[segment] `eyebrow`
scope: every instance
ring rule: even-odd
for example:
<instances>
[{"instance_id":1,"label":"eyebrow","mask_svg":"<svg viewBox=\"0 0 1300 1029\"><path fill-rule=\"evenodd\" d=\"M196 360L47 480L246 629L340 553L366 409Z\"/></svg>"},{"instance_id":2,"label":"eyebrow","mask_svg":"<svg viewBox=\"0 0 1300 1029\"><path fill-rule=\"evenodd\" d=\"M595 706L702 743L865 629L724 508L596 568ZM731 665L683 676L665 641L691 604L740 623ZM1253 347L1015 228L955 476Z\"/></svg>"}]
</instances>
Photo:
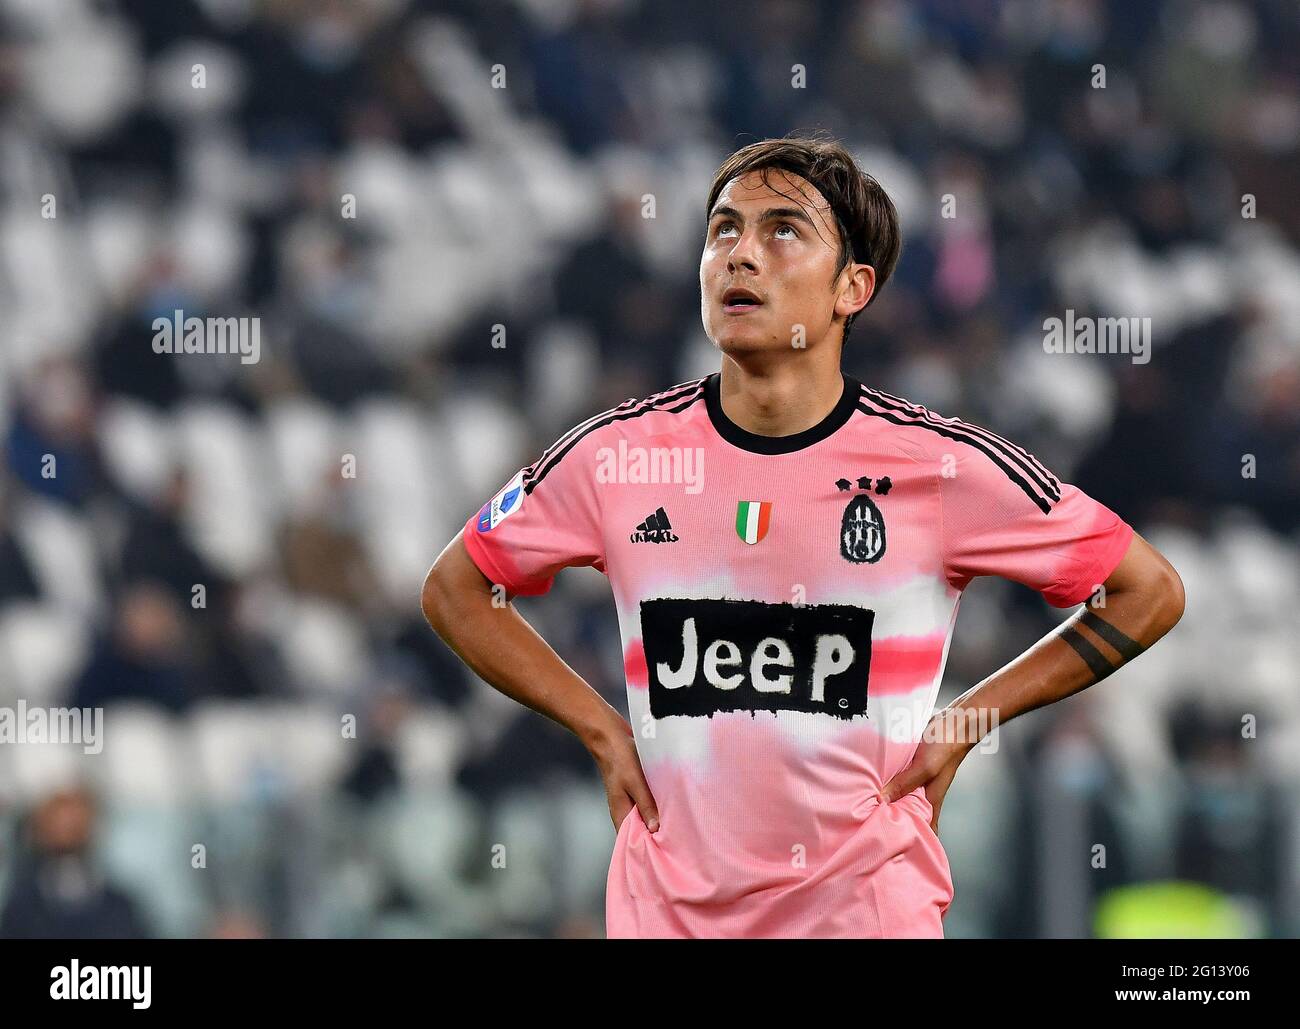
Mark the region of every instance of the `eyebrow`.
<instances>
[{"instance_id":1,"label":"eyebrow","mask_svg":"<svg viewBox=\"0 0 1300 1029\"><path fill-rule=\"evenodd\" d=\"M758 219L761 222L779 218L802 221L815 230L816 226L802 209L795 207L783 207L781 208L770 208L762 212ZM733 207L727 206L721 206L714 209L708 219L710 223L719 216L725 216L738 221L744 221L743 215Z\"/></svg>"}]
</instances>

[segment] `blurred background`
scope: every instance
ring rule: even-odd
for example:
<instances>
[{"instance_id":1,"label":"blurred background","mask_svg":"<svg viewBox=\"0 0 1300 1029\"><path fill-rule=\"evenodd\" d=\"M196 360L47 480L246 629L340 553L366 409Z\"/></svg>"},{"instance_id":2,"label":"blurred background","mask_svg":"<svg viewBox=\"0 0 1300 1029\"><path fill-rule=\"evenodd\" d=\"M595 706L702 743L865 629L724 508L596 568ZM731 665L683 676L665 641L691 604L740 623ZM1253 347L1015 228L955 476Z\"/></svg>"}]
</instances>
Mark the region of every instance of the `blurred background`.
<instances>
[{"instance_id":1,"label":"blurred background","mask_svg":"<svg viewBox=\"0 0 1300 1029\"><path fill-rule=\"evenodd\" d=\"M1298 935L1300 913L1300 8L1291 0L839 0L656 0L0 0L0 708L103 707L105 746L0 741L0 936L600 936L612 826L594 765L578 741L474 679L422 622L418 588L439 550L510 474L584 416L717 368L699 319L698 268L708 179L721 158L747 141L820 127L842 138L896 199L906 240L897 273L849 338L845 368L870 384L999 431L1121 514L1170 558L1187 585L1187 614L1165 642L1092 690L1001 729L996 753L971 755L946 799L941 830L957 884L948 936ZM963 602L941 700L965 690L1034 642L1064 616L1018 585L980 579ZM520 609L580 674L625 710L617 620L605 580L586 568ZM1044 318L1078 315L1152 318L1152 359L1044 353ZM186 315L260 318L261 359L153 353L153 318Z\"/></svg>"}]
</instances>

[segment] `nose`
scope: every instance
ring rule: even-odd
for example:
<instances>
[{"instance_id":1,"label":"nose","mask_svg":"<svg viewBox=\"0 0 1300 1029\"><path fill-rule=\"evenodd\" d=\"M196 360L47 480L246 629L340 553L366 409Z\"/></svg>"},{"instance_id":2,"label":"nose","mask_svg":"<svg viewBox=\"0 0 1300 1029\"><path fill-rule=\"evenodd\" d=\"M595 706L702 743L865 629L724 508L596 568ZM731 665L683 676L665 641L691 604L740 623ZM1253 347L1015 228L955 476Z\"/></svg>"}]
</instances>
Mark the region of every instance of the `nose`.
<instances>
[{"instance_id":1,"label":"nose","mask_svg":"<svg viewBox=\"0 0 1300 1029\"><path fill-rule=\"evenodd\" d=\"M734 274L738 269L743 268L752 273L759 271L759 262L754 233L747 230L738 237L727 258L728 273Z\"/></svg>"}]
</instances>

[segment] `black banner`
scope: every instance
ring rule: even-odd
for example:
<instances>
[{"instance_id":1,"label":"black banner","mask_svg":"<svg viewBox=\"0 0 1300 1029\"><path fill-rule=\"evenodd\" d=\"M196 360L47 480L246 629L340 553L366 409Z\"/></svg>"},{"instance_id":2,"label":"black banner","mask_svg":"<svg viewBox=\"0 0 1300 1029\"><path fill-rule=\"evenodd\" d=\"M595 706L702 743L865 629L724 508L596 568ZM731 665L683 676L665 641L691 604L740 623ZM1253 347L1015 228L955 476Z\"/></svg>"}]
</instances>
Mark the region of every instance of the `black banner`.
<instances>
[{"instance_id":1,"label":"black banner","mask_svg":"<svg viewBox=\"0 0 1300 1029\"><path fill-rule=\"evenodd\" d=\"M742 600L696 599L655 599L641 602L641 623L648 670L651 713L657 718L676 715L709 716L717 712L789 710L829 714L844 720L866 715L874 612L849 605L794 605Z\"/></svg>"}]
</instances>

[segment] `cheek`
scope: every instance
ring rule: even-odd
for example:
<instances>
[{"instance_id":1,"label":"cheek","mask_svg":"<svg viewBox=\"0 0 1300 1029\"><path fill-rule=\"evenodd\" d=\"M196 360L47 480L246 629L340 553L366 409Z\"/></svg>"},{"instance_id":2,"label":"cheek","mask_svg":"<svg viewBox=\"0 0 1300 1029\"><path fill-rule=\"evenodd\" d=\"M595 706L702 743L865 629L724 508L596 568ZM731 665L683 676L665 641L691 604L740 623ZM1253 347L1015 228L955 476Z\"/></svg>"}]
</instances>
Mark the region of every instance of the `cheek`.
<instances>
[{"instance_id":1,"label":"cheek","mask_svg":"<svg viewBox=\"0 0 1300 1029\"><path fill-rule=\"evenodd\" d=\"M716 275L712 268L712 264L707 251L701 261L699 272L699 281L700 289L699 298L701 317L704 324L708 325L712 315L712 306L710 302L710 298L714 291L714 283Z\"/></svg>"},{"instance_id":2,"label":"cheek","mask_svg":"<svg viewBox=\"0 0 1300 1029\"><path fill-rule=\"evenodd\" d=\"M813 270L804 267L797 270L791 269L791 273L782 280L783 292L792 306L798 309L809 322L819 320L829 321L832 316L836 296L829 286L830 272L819 267Z\"/></svg>"}]
</instances>

